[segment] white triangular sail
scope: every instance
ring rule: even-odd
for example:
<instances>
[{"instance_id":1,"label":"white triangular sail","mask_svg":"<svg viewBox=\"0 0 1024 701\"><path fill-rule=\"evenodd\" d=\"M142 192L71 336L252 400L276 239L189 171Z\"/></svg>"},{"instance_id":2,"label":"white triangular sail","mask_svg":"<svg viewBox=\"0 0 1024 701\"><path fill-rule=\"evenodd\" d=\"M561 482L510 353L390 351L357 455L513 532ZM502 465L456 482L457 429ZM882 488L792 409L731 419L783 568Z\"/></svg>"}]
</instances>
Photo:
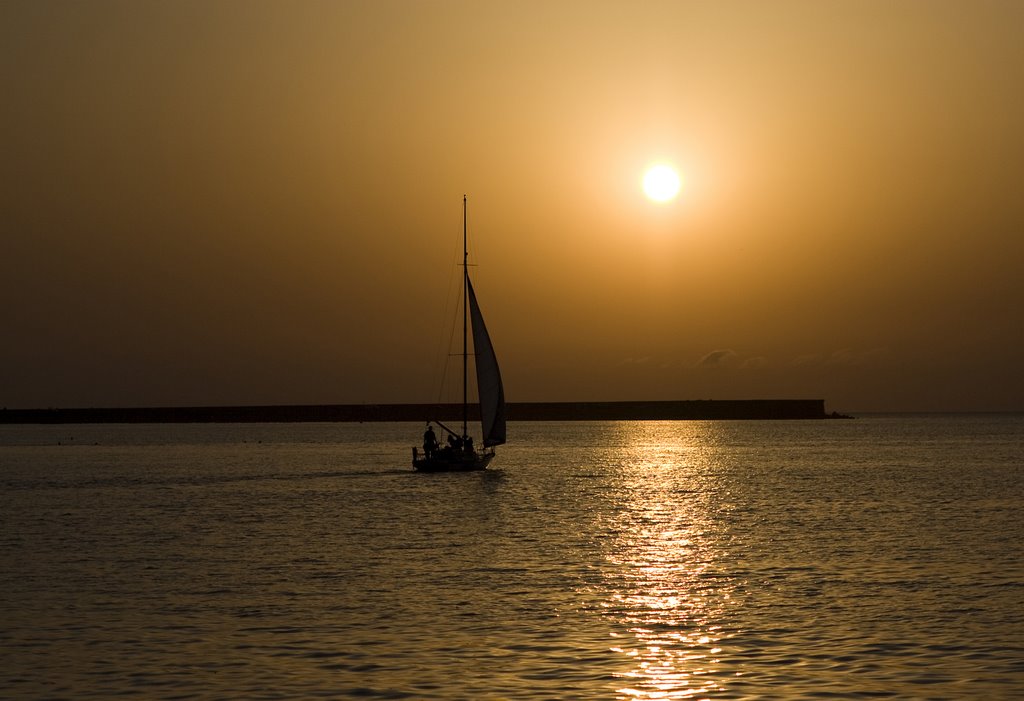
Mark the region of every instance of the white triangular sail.
<instances>
[{"instance_id":1,"label":"white triangular sail","mask_svg":"<svg viewBox=\"0 0 1024 701\"><path fill-rule=\"evenodd\" d=\"M470 306L478 388L483 434L483 446L488 447L504 444L506 440L506 425L504 393L498 363L471 283L467 277L468 298Z\"/></svg>"}]
</instances>

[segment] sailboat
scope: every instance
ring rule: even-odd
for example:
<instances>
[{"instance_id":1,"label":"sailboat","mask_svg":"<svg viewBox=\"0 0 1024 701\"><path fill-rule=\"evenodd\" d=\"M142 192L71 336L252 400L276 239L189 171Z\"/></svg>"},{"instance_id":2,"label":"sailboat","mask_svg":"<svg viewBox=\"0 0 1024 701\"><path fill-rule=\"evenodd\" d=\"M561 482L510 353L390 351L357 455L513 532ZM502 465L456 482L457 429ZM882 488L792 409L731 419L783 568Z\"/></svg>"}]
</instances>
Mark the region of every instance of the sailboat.
<instances>
[{"instance_id":1,"label":"sailboat","mask_svg":"<svg viewBox=\"0 0 1024 701\"><path fill-rule=\"evenodd\" d=\"M466 210L466 196L463 200L463 265L462 419L461 434L435 419L429 422L422 456L417 448L413 447L413 466L417 471L428 472L484 470L495 456L494 447L506 443L506 419L503 387L497 360L468 272L468 256ZM471 324L482 432L482 449L478 450L474 445L468 429L469 404L468 399L468 336ZM448 436L445 447L437 445L430 423L437 424Z\"/></svg>"}]
</instances>

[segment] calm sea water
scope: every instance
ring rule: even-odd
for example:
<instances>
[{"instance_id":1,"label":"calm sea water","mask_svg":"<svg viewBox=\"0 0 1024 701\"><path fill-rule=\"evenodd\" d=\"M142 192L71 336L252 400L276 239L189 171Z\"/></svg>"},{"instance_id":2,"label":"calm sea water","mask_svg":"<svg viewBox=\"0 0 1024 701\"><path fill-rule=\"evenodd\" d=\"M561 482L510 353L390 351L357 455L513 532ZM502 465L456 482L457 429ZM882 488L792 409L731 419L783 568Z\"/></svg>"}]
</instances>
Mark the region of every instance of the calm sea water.
<instances>
[{"instance_id":1,"label":"calm sea water","mask_svg":"<svg viewBox=\"0 0 1024 701\"><path fill-rule=\"evenodd\" d=\"M482 473L422 475L408 464L422 427L412 424L0 426L0 698L302 698L573 699L1021 698L1024 689L1024 416L903 416L817 422L515 423L492 469Z\"/></svg>"}]
</instances>

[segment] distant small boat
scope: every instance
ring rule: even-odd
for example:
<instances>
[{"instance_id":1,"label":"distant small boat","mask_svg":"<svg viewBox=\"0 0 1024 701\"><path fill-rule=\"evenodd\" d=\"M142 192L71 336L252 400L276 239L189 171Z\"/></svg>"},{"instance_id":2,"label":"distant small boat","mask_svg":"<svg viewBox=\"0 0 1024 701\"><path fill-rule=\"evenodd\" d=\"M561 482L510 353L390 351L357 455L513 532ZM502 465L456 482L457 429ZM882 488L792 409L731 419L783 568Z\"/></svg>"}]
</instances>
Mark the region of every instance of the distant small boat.
<instances>
[{"instance_id":1,"label":"distant small boat","mask_svg":"<svg viewBox=\"0 0 1024 701\"><path fill-rule=\"evenodd\" d=\"M466 211L466 196L463 205L463 324L462 381L463 393L461 434L435 420L429 421L422 455L416 447L412 448L414 469L423 472L484 470L495 456L494 447L506 443L506 417L503 387L497 360L468 272L468 257ZM482 431L482 450L477 450L468 431L468 336L471 321ZM432 430L431 423L437 424L448 436L444 446L438 444Z\"/></svg>"}]
</instances>

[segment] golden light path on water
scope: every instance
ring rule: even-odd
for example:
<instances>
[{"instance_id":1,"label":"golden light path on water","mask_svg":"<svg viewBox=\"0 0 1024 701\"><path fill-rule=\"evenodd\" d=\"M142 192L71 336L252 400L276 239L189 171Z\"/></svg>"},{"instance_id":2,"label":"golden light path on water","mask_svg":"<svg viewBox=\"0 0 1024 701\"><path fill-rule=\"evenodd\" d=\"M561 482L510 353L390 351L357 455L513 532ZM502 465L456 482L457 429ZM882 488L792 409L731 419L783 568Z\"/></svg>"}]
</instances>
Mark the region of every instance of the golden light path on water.
<instances>
[{"instance_id":1,"label":"golden light path on water","mask_svg":"<svg viewBox=\"0 0 1024 701\"><path fill-rule=\"evenodd\" d=\"M699 698L724 691L721 653L724 633L720 622L736 604L733 594L737 583L722 561L718 498L720 494L712 459L718 439L715 424L694 422L685 425L652 423L624 424L627 462L622 465L621 507L607 532L615 533L606 556L606 590L605 613L617 622L612 651L631 659L632 669L619 675L623 685L616 690L622 699L678 699Z\"/></svg>"}]
</instances>

